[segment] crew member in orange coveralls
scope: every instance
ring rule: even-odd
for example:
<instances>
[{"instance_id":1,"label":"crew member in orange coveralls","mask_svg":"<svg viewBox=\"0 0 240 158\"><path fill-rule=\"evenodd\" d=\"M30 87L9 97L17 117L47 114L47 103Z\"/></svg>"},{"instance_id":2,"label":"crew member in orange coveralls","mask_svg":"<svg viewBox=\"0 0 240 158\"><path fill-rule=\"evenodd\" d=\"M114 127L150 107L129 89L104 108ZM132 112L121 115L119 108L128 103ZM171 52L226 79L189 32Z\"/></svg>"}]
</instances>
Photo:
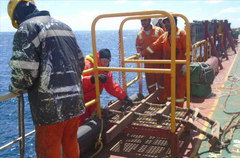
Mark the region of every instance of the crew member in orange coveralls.
<instances>
[{"instance_id":1,"label":"crew member in orange coveralls","mask_svg":"<svg viewBox=\"0 0 240 158\"><path fill-rule=\"evenodd\" d=\"M114 82L113 81L112 71L98 71L99 75L98 75L100 83L99 82L100 88L100 95L103 89L104 88L111 95L118 98L119 99L126 101L127 104L133 106L133 102L123 90L118 83ZM96 99L95 80L94 72L82 76L84 77L83 78L83 83L84 99L85 103L86 103L94 99ZM109 49L103 48L105 49L101 49L97 54L98 66L106 67L110 67L109 66L111 59L111 53ZM84 122L86 118L89 118L97 107L97 103L85 109L85 114L81 115L80 118L80 127ZM85 66L84 70L86 70L94 67L93 53L85 57Z\"/></svg>"},{"instance_id":2,"label":"crew member in orange coveralls","mask_svg":"<svg viewBox=\"0 0 240 158\"><path fill-rule=\"evenodd\" d=\"M153 26L150 24L151 20L152 19L142 19L141 22L141 24L143 28L138 34L136 38L136 45L137 53L140 53L155 41L164 33L163 29L162 29L159 27ZM156 82L160 91L158 99L160 99L153 102L158 103L166 103L166 97L164 89L163 80L163 74L151 73L145 73L146 79L146 85L150 95L152 93L156 90ZM148 55L144 56L144 59L149 60L156 60L161 58L159 58L160 56L156 53L160 54L160 51L157 52L153 54L146 54ZM163 64L149 64L147 62L144 66L146 67L144 68L163 68Z\"/></svg>"},{"instance_id":3,"label":"crew member in orange coveralls","mask_svg":"<svg viewBox=\"0 0 240 158\"><path fill-rule=\"evenodd\" d=\"M161 57L162 55L164 60L170 60L171 58L171 27L170 20L166 17L163 21L168 32L166 32L156 41L151 45L144 50L142 51L141 56L146 56L150 54L156 54L156 52L160 50L162 52ZM185 98L186 86L186 65L181 64L177 64L176 67L176 105L180 107L183 107L184 102ZM176 60L186 60L186 31L182 30L177 27L177 19L178 18L174 17L176 25L176 48L177 46L176 53ZM167 97L167 100L171 101L171 77L169 74L165 74L164 77L165 88ZM164 64L164 68L170 68L170 64ZM192 51L192 47L191 46L190 51Z\"/></svg>"},{"instance_id":4,"label":"crew member in orange coveralls","mask_svg":"<svg viewBox=\"0 0 240 158\"><path fill-rule=\"evenodd\" d=\"M154 26L155 26L162 28L165 32L166 30L164 23L163 25L163 20L160 18L161 19L155 18L152 22Z\"/></svg>"},{"instance_id":5,"label":"crew member in orange coveralls","mask_svg":"<svg viewBox=\"0 0 240 158\"><path fill-rule=\"evenodd\" d=\"M11 70L11 83L8 90L17 94L28 92L28 98L31 110L32 117L35 128L35 149L37 158L60 158L62 153L63 157L70 158L80 158L79 145L77 139L77 134L79 122L79 116L85 112L84 98L81 78L84 67L84 55L79 46L72 29L67 25L51 17L49 11L39 11L36 6L34 0L10 0L8 4L8 13L12 23L13 27L17 29L13 39L12 57L9 63Z\"/></svg>"}]
</instances>

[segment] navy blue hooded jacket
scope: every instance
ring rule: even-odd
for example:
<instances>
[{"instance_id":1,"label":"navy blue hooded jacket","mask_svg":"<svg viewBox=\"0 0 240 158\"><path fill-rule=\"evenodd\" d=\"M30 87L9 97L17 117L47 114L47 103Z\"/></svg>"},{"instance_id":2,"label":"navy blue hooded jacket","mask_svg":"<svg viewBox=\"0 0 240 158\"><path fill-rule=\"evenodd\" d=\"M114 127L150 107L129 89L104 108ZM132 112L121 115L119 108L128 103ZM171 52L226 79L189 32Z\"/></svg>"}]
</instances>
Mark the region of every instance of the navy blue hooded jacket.
<instances>
[{"instance_id":1,"label":"navy blue hooded jacket","mask_svg":"<svg viewBox=\"0 0 240 158\"><path fill-rule=\"evenodd\" d=\"M35 9L33 12L25 16L19 16L20 22L19 27L14 36L13 45L13 55L9 63L12 70L11 73L12 76L9 90L14 93L23 93L27 91L30 104L31 112L34 125L38 126L55 124L73 118L82 114L85 112L85 108L83 95L81 75L84 68L84 56L78 45L74 34L69 26L51 17L48 11L39 11ZM15 10L15 15L18 15L18 10ZM19 15L24 12L19 10Z\"/></svg>"}]
</instances>

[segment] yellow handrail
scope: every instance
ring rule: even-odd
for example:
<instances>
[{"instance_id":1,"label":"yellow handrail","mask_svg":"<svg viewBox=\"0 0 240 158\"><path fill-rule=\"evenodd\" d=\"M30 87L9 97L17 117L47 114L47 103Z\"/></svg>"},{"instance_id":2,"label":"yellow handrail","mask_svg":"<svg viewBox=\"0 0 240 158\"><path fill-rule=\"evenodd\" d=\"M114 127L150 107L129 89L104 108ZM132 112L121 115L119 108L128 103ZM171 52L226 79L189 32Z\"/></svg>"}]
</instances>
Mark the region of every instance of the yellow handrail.
<instances>
[{"instance_id":1,"label":"yellow handrail","mask_svg":"<svg viewBox=\"0 0 240 158\"><path fill-rule=\"evenodd\" d=\"M94 67L90 69L83 71L83 75L94 72L95 76L98 76L98 71L121 71L124 73L123 78L124 84L124 88L126 91L128 87L139 79L139 73L145 72L146 73L158 73L171 74L171 99L172 97L171 104L171 132L174 133L176 129L175 128L175 106L176 78L176 74L175 70L176 68L176 64L186 64L187 66L187 107L190 108L190 27L189 23L187 19L184 15L180 14L170 14L169 12L157 10L153 10L151 11L127 12L123 13L107 14L103 14L98 16L93 20L91 28L92 43L93 53L93 57L94 61L97 61L96 46L96 37L95 28L97 21L102 18L117 17L127 16L131 16L131 17L124 19L121 24L119 29L121 38L124 35L122 35L123 26L126 21L134 19L139 19L164 16L169 18L171 25L171 44L172 42L171 49L171 60L131 60L135 57L131 57L127 59L124 59L124 55L123 38L121 39L121 43L120 47L122 60L122 68L110 67L98 67L97 62L94 62ZM187 57L186 60L176 60L176 32L175 21L173 17L174 16L180 17L185 21L187 34L186 39L186 53ZM98 113L99 118L102 119L101 113L100 100L99 78L95 77L95 83L96 95L96 99L92 100L85 104L87 108L93 104L97 103L97 107ZM171 69L157 69L141 68L138 66L142 63L147 63L158 64L160 63L171 64ZM137 72L138 76L132 81L126 84L126 77L125 72ZM9 94L0 96L0 101L6 100L15 97L19 95L10 93ZM134 63L138 64L136 68L125 68L125 63Z\"/></svg>"},{"instance_id":2,"label":"yellow handrail","mask_svg":"<svg viewBox=\"0 0 240 158\"><path fill-rule=\"evenodd\" d=\"M204 40L200 41L194 44L194 57L193 61L196 62L198 61L196 60L200 57L201 58L202 56L202 46L203 42L205 47L206 43L205 45L206 41L207 40ZM201 54L197 55L197 50L199 46L200 44L200 53ZM205 59L205 52L204 54L204 61ZM201 62L202 60L200 58L200 60Z\"/></svg>"},{"instance_id":3,"label":"yellow handrail","mask_svg":"<svg viewBox=\"0 0 240 158\"><path fill-rule=\"evenodd\" d=\"M150 73L154 71L156 73L170 73L171 75L171 96L172 100L171 101L171 105L172 109L171 114L173 116L175 115L175 102L176 80L176 71L175 73L176 66L175 68L176 62L176 53L175 55L176 39L175 40L176 31L175 22L173 16L178 16L184 19L186 26L187 37L186 38L186 50L187 58L184 62L187 66L187 83L189 86L187 86L187 107L190 107L190 27L189 23L186 17L181 14L171 14L165 11L155 10L153 11L130 12L122 13L108 14L104 14L97 16L94 20L92 24L91 31L92 35L93 57L95 61L97 61L96 49L96 45L95 28L97 21L102 18L116 17L129 16L134 16L130 18L133 19L138 19L140 18L135 16L141 16L142 14L141 19L146 18L151 18L153 13L154 14L160 14L169 18L171 25L171 44L172 42L171 49L171 70L158 69L158 70L154 69L132 68L114 68L110 67L106 68L98 67L96 62L94 64L94 72L95 76L98 76L98 71L101 70L118 71L122 71L123 73L124 89L126 92L128 83L127 85L126 82L126 77L125 72L150 72ZM98 78L95 78L96 87L96 91L98 112L99 117L101 120L101 112L100 101L98 98L100 97L99 84ZM120 45L122 61L122 67L125 67L124 51L123 44L123 38L120 38L121 45ZM171 117L171 132L175 132L175 118L176 117ZM125 19L121 22L119 33L120 31L120 36L122 36L122 32L123 24L129 19ZM154 61L151 62L154 63Z\"/></svg>"},{"instance_id":4,"label":"yellow handrail","mask_svg":"<svg viewBox=\"0 0 240 158\"><path fill-rule=\"evenodd\" d=\"M197 62L205 62L210 56L211 58L211 46L210 42L205 41L207 40L201 40L203 41L196 42L193 47L194 47L194 56L193 61L195 62L199 61ZM198 54L197 52L199 46L200 47L200 51L198 56L197 54ZM223 34L222 33L218 35L221 37L222 36L223 38ZM202 49L203 45L204 43L204 50ZM211 39L213 39L213 36L211 36ZM209 48L206 46L209 45ZM207 53L209 50L209 54ZM222 39L221 39L222 41L224 40ZM201 52L204 51L204 53Z\"/></svg>"},{"instance_id":5,"label":"yellow handrail","mask_svg":"<svg viewBox=\"0 0 240 158\"><path fill-rule=\"evenodd\" d=\"M173 43L171 49L172 53L175 54L175 45L176 40L174 37L174 36L176 33L175 20L174 22L173 16L169 13L165 11L153 10L151 11L147 11L131 12L119 13L107 14L103 14L98 16L93 20L91 28L92 42L93 53L93 57L94 61L97 61L96 46L96 37L95 28L97 21L101 19L101 18L118 17L128 16L145 15L149 15L145 17L151 17L151 14L162 14L168 17L171 23L172 31L172 33L171 38L172 36L171 42ZM96 97L97 102L98 114L100 119L102 118L101 113L100 99L97 98L100 98L99 82L99 78L95 77ZM175 56L172 57L172 58L173 70L171 74L172 76L172 80L174 80L174 83L172 83L173 87L175 87ZM124 53L123 48L123 38L121 38L121 53L122 61L124 61ZM98 63L94 62L94 72L95 76L96 76L98 76L98 70L100 70L101 69L97 69L97 64ZM126 81L126 78L125 74L123 74L123 81ZM173 98L175 98L175 90L174 88L174 93L172 97ZM125 82L124 86L124 90L126 90L126 82ZM120 36L122 33L122 29L120 29ZM122 67L126 67L125 66L124 62L123 63ZM117 70L121 71L123 70L119 69ZM175 101L173 104L174 104L175 107Z\"/></svg>"}]
</instances>

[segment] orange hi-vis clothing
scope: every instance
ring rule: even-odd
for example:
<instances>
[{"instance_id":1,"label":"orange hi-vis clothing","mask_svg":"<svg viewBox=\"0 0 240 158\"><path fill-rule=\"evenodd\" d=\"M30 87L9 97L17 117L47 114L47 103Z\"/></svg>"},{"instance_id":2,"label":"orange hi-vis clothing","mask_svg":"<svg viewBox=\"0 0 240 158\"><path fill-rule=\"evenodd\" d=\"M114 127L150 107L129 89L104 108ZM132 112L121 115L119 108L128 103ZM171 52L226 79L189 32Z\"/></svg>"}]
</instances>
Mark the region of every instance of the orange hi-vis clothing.
<instances>
[{"instance_id":1,"label":"orange hi-vis clothing","mask_svg":"<svg viewBox=\"0 0 240 158\"><path fill-rule=\"evenodd\" d=\"M37 156L37 158L59 158L61 157L60 153L60 147L62 143L63 153L65 158L79 158L80 154L78 141L77 136L78 127L79 123L79 117L77 117L58 123L50 125L42 126L35 126L36 135L35 136L36 141L35 142L35 148Z\"/></svg>"},{"instance_id":2,"label":"orange hi-vis clothing","mask_svg":"<svg viewBox=\"0 0 240 158\"><path fill-rule=\"evenodd\" d=\"M141 52L149 46L155 41L164 33L163 29L159 28L161 27L152 26L152 30L151 28L150 33L148 37L144 29L141 30L138 34L136 38L136 47L137 53L140 53ZM146 54L148 55L144 56L144 59L155 59L153 60L159 59L159 55L156 54L161 52L157 51L155 52L157 53L151 54ZM152 68L153 67L152 64L146 64L144 65L148 65ZM155 67L158 64L154 64Z\"/></svg>"},{"instance_id":3,"label":"orange hi-vis clothing","mask_svg":"<svg viewBox=\"0 0 240 158\"><path fill-rule=\"evenodd\" d=\"M100 88L100 95L103 89L103 88L111 95L119 99L124 100L124 99L127 95L127 93L123 91L119 84L113 81L112 71L101 71L97 72L100 74L104 74L107 76L107 80L104 84L100 82L99 84ZM94 72L81 76L83 77L82 83L83 82L84 101L86 103L94 99L96 99L96 95L95 84L92 84L90 77L95 74L94 73ZM85 114L84 114L80 116L80 125L82 125L83 124L85 119L90 117L95 109L97 108L97 104L95 104L85 109ZM85 66L84 70L86 70L94 67L94 63L93 56L91 53L90 55L86 56L85 61ZM98 66L101 66L100 58L99 56L99 52L97 52Z\"/></svg>"},{"instance_id":4,"label":"orange hi-vis clothing","mask_svg":"<svg viewBox=\"0 0 240 158\"><path fill-rule=\"evenodd\" d=\"M166 27L164 25L163 31L166 32L167 32Z\"/></svg>"},{"instance_id":5,"label":"orange hi-vis clothing","mask_svg":"<svg viewBox=\"0 0 240 158\"><path fill-rule=\"evenodd\" d=\"M142 52L142 55L148 55L160 50L162 53L161 55L163 60L170 60L171 58L171 36L167 34L169 32L165 32L161 37L146 49ZM176 64L176 105L180 107L182 107L185 99L186 85L186 76L182 74L181 70L183 65L184 64ZM185 30L182 30L178 28L176 30L176 48L177 46L176 53L176 60L186 60L186 34ZM167 100L171 101L171 75L165 73L164 77L166 94L167 96ZM170 69L170 64L164 64L164 68ZM190 44L190 51L192 51L191 42Z\"/></svg>"},{"instance_id":6,"label":"orange hi-vis clothing","mask_svg":"<svg viewBox=\"0 0 240 158\"><path fill-rule=\"evenodd\" d=\"M150 32L148 37L144 29L141 30L138 34L136 40L136 48L138 53L140 53L155 41L164 33L163 29L159 27L153 26L152 25L152 30L151 28ZM153 93L156 89L156 83L158 84L158 88L159 88L161 92L160 91L159 99L161 103L165 103L166 101L164 93L163 76L163 74L149 73L145 73L146 79L146 83L149 93ZM143 57L145 58L143 59L154 60L160 59L160 51L157 51L157 52L153 54L149 54ZM143 66L146 68L162 68L163 66L164 65L158 64L147 64L147 63Z\"/></svg>"}]
</instances>

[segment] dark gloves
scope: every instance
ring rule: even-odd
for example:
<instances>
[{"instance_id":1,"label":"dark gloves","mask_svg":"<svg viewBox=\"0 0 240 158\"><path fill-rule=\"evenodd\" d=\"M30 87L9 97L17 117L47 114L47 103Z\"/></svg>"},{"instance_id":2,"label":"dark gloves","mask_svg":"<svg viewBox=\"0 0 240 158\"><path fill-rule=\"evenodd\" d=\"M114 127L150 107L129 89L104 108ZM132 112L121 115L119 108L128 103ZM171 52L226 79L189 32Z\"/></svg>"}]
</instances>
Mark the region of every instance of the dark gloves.
<instances>
[{"instance_id":1,"label":"dark gloves","mask_svg":"<svg viewBox=\"0 0 240 158\"><path fill-rule=\"evenodd\" d=\"M133 101L132 99L128 97L128 94L124 99L125 102L126 100L126 104L132 106L134 106Z\"/></svg>"},{"instance_id":2,"label":"dark gloves","mask_svg":"<svg viewBox=\"0 0 240 158\"><path fill-rule=\"evenodd\" d=\"M102 74L97 75L99 76L99 81L102 83L106 83L107 79L106 75ZM95 77L93 74L90 78L92 84L96 83L95 82Z\"/></svg>"},{"instance_id":3,"label":"dark gloves","mask_svg":"<svg viewBox=\"0 0 240 158\"><path fill-rule=\"evenodd\" d=\"M106 83L107 79L107 76L104 74L99 74L99 79L101 83Z\"/></svg>"}]
</instances>

